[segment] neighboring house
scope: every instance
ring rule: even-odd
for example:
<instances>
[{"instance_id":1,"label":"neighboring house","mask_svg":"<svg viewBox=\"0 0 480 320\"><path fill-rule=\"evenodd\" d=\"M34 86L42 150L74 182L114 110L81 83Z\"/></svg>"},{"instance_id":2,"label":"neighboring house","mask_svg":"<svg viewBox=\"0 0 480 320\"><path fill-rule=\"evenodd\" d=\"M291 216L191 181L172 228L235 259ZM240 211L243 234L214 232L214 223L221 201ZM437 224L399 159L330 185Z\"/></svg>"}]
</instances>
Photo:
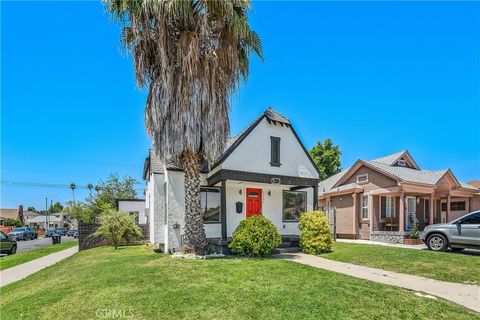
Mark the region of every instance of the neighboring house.
<instances>
[{"instance_id":1,"label":"neighboring house","mask_svg":"<svg viewBox=\"0 0 480 320\"><path fill-rule=\"evenodd\" d=\"M417 219L420 231L429 224L451 221L471 211L480 209L480 201L479 190L465 183L458 181L450 169L434 171L422 170L407 150L370 161L359 160L351 167L319 183L319 205L324 207L335 208L336 216L336 232L338 237L369 239L376 241L383 241L400 243L413 227L414 220Z\"/></svg>"},{"instance_id":2,"label":"neighboring house","mask_svg":"<svg viewBox=\"0 0 480 320\"><path fill-rule=\"evenodd\" d=\"M23 207L21 204L18 208L12 209L1 208L0 211L0 225L3 225L3 221L8 218L19 220L23 225L24 221L24 216Z\"/></svg>"},{"instance_id":3,"label":"neighboring house","mask_svg":"<svg viewBox=\"0 0 480 320\"><path fill-rule=\"evenodd\" d=\"M148 224L148 219L145 213L145 199L116 199L116 209L121 212L127 213L128 215L133 216L137 224Z\"/></svg>"},{"instance_id":4,"label":"neighboring house","mask_svg":"<svg viewBox=\"0 0 480 320\"><path fill-rule=\"evenodd\" d=\"M25 224L32 228L37 227L47 230L55 228L64 226L64 224L62 224L62 216L59 214L53 215L33 214L25 217Z\"/></svg>"},{"instance_id":5,"label":"neighboring house","mask_svg":"<svg viewBox=\"0 0 480 320\"><path fill-rule=\"evenodd\" d=\"M317 169L289 120L273 110L269 108L237 136L230 141L225 151L211 168L203 165L201 196L201 206L203 211L205 231L210 244L226 244L241 221L251 216L262 215L271 220L283 236L298 236L298 219L300 213L316 208L319 177ZM165 251L173 251L182 246L185 208L184 195L184 174L181 168L172 164L164 164L151 149L144 165L144 178L147 182L146 193L146 213L149 217L150 231L150 242L161 245Z\"/></svg>"}]
</instances>

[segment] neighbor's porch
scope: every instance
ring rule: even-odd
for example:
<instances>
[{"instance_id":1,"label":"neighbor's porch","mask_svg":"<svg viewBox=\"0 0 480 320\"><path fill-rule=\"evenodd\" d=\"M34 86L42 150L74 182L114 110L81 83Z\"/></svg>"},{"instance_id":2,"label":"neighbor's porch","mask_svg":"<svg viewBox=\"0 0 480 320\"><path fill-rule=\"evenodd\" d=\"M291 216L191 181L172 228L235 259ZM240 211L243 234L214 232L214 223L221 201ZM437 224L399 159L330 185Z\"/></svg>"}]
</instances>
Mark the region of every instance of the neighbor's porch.
<instances>
[{"instance_id":1,"label":"neighbor's porch","mask_svg":"<svg viewBox=\"0 0 480 320\"><path fill-rule=\"evenodd\" d=\"M376 241L395 243L403 243L403 240L409 236L414 227L416 220L418 230L422 231L427 225L452 221L458 217L469 212L472 207L472 198L471 194L456 191L444 192L427 187L411 186L398 187L379 189L371 191L366 194L359 195L359 222L358 226L360 230L354 230L354 234L358 234L360 238ZM361 228L365 229L365 224L368 224L368 239L366 231L361 232Z\"/></svg>"}]
</instances>

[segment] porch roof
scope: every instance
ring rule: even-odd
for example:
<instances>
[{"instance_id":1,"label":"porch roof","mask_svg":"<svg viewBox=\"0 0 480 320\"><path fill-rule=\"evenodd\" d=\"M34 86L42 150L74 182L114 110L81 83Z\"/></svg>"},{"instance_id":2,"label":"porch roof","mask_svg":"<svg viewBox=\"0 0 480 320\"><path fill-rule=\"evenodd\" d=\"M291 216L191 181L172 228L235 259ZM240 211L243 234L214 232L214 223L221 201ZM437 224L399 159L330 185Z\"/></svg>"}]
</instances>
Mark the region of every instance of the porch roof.
<instances>
[{"instance_id":1,"label":"porch roof","mask_svg":"<svg viewBox=\"0 0 480 320\"><path fill-rule=\"evenodd\" d=\"M249 172L225 169L221 169L215 173L211 176L207 178L208 185L212 186L222 181L231 180L252 182L272 184L278 184L296 186L317 187L320 179L299 177L276 175L270 174Z\"/></svg>"}]
</instances>

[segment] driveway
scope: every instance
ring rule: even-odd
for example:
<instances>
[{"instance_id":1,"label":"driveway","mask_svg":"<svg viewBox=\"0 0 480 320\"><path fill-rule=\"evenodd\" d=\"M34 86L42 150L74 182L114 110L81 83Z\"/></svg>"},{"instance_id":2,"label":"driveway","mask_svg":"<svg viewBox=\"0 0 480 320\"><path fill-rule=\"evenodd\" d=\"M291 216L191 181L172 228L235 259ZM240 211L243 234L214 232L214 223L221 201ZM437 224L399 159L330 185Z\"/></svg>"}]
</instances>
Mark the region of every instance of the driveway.
<instances>
[{"instance_id":1,"label":"driveway","mask_svg":"<svg viewBox=\"0 0 480 320\"><path fill-rule=\"evenodd\" d=\"M52 238L42 238L38 239L25 241L17 241L17 252L21 252L40 248L48 246L52 244ZM62 236L61 238L61 242L67 242L71 241L76 240L76 239L72 237Z\"/></svg>"}]
</instances>

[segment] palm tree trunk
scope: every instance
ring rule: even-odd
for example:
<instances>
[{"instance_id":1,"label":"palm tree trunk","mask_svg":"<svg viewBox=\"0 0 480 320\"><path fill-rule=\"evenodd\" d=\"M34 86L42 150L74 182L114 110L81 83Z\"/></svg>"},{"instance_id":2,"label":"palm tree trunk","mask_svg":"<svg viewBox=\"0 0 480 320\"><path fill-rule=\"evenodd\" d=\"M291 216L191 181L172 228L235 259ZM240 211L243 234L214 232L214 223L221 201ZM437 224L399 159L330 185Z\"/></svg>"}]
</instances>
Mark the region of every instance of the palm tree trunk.
<instances>
[{"instance_id":1,"label":"palm tree trunk","mask_svg":"<svg viewBox=\"0 0 480 320\"><path fill-rule=\"evenodd\" d=\"M182 153L182 162L185 175L184 179L185 199L185 214L184 237L184 245L193 249L195 253L201 255L205 254L207 245L205 231L203 225L203 216L201 212L200 197L200 188L201 184L199 156L195 154L187 152Z\"/></svg>"}]
</instances>

